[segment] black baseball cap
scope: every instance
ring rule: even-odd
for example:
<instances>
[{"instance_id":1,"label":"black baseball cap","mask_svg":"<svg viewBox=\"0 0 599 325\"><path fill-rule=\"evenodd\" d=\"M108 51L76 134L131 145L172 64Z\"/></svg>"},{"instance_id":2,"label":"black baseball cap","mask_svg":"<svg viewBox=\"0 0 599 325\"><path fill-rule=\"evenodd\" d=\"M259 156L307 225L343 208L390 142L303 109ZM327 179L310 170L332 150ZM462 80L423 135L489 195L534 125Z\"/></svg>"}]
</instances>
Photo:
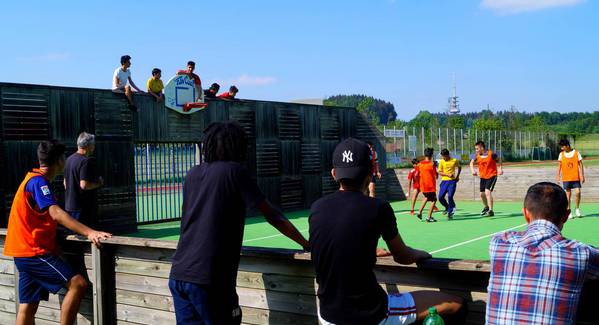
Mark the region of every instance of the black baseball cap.
<instances>
[{"instance_id":1,"label":"black baseball cap","mask_svg":"<svg viewBox=\"0 0 599 325\"><path fill-rule=\"evenodd\" d=\"M337 180L346 179L358 180L366 176L371 171L372 165L370 147L364 142L354 138L347 138L337 145L333 154L333 166L335 170Z\"/></svg>"}]
</instances>

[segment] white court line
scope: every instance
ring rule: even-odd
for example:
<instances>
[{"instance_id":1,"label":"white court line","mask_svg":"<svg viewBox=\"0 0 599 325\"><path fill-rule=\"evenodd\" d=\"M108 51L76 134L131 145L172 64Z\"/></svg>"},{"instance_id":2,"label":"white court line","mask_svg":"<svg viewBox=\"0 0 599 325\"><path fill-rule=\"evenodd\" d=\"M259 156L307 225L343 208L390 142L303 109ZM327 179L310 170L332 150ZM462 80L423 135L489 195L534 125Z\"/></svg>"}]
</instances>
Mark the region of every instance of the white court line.
<instances>
[{"instance_id":1,"label":"white court line","mask_svg":"<svg viewBox=\"0 0 599 325\"><path fill-rule=\"evenodd\" d=\"M466 241L459 243L443 248L430 252L428 253L433 254L434 254L447 250L457 247L486 238L493 236L498 233L499 233L519 228L527 225L527 223L525 223L520 225L516 226L503 230L493 233L485 235Z\"/></svg>"},{"instance_id":2,"label":"white court line","mask_svg":"<svg viewBox=\"0 0 599 325\"><path fill-rule=\"evenodd\" d=\"M284 236L283 234L279 233L277 234L276 234L268 236L256 238L244 240L243 243L251 242L275 237ZM310 229L304 229L299 231L301 232L299 233L304 233L308 231ZM405 214L409 213L409 211L405 211L407 212L396 213L396 215Z\"/></svg>"}]
</instances>

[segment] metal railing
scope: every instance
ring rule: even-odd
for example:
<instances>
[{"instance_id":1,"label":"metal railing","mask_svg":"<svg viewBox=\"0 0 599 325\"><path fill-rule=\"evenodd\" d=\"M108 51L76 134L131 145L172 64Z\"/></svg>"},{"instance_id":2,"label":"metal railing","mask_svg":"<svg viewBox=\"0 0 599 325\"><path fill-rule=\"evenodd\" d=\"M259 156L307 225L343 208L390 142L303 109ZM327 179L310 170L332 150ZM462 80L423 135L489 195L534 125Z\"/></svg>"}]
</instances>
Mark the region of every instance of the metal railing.
<instances>
[{"instance_id":1,"label":"metal railing","mask_svg":"<svg viewBox=\"0 0 599 325\"><path fill-rule=\"evenodd\" d=\"M183 198L183 184L188 170L199 162L199 151L196 144L190 143L137 143L134 150L135 160L135 170L137 219L138 223L148 223L175 220L181 218L181 209Z\"/></svg>"},{"instance_id":2,"label":"metal railing","mask_svg":"<svg viewBox=\"0 0 599 325\"><path fill-rule=\"evenodd\" d=\"M387 164L392 167L408 164L412 158L422 155L426 147L434 147L435 155L439 155L440 151L445 148L449 150L453 156L462 160L470 160L474 154L474 144L479 140L484 141L487 147L497 153L505 161L540 160L556 159L559 152L558 144L560 135L552 132L543 132L495 130L462 129L440 128L413 128L404 128L395 130L385 129L384 132L391 136L386 138L385 150L387 155Z\"/></svg>"}]
</instances>

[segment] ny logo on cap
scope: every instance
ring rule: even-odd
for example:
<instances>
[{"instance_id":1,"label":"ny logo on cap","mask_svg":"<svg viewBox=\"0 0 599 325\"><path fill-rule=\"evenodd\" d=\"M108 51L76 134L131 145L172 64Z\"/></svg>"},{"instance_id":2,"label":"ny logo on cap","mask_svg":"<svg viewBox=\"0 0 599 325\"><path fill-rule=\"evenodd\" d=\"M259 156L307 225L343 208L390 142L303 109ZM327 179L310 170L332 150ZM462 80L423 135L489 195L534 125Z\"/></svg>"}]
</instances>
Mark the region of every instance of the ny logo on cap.
<instances>
[{"instance_id":1,"label":"ny logo on cap","mask_svg":"<svg viewBox=\"0 0 599 325\"><path fill-rule=\"evenodd\" d=\"M351 151L347 150L342 153L343 157L342 156L342 161L346 163L353 162L353 153Z\"/></svg>"}]
</instances>

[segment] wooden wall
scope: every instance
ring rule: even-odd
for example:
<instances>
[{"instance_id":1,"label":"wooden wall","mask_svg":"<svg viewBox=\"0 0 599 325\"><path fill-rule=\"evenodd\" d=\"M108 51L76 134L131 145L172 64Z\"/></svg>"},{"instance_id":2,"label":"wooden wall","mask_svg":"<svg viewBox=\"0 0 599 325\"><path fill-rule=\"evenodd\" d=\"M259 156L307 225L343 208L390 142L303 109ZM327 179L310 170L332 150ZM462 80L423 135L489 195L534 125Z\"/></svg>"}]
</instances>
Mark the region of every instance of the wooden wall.
<instances>
[{"instance_id":1,"label":"wooden wall","mask_svg":"<svg viewBox=\"0 0 599 325\"><path fill-rule=\"evenodd\" d=\"M177 242L136 238L114 237L105 243L101 251L93 248L86 255L86 262L94 296L88 295L81 308L77 324L120 324L124 325L175 324L175 318L172 299L168 286L171 261ZM291 250L244 247L242 251L237 281L237 290L243 314L242 324L317 324L317 311L316 284L309 254ZM400 266L388 258L379 258L374 271L382 287L388 292L423 290L443 291L461 296L468 301L470 310L467 324L483 324L489 271L489 262L434 259L418 265ZM14 323L17 302L13 261L0 254L0 324ZM579 311L579 324L599 324L599 316L593 312L599 295L599 281L586 284ZM36 324L57 324L59 312L59 297L51 294L50 301L42 303L38 312ZM6 230L0 230L0 250L3 245ZM80 244L90 245L81 239L71 238Z\"/></svg>"},{"instance_id":2,"label":"wooden wall","mask_svg":"<svg viewBox=\"0 0 599 325\"><path fill-rule=\"evenodd\" d=\"M523 201L528 188L536 183L544 181L552 182L556 182L556 172L557 166L544 166L535 167L535 165L527 167L504 167L504 174L498 178L493 194L494 200L515 201ZM462 166L463 168L455 198L458 200L480 200L479 187L479 178L471 176L469 166ZM592 166L585 168L586 181L583 185L582 192L582 198L583 202L596 202L599 198L599 167ZM395 172L400 183L403 189L407 189L408 182L407 175L410 169L396 169Z\"/></svg>"},{"instance_id":3,"label":"wooden wall","mask_svg":"<svg viewBox=\"0 0 599 325\"><path fill-rule=\"evenodd\" d=\"M97 135L96 154L99 170L107 185L98 191L99 213L99 228L116 233L134 232L136 228L135 183L133 147L135 143L185 142L196 143L200 140L204 128L213 121L236 120L243 126L249 137L247 165L268 199L285 210L308 209L311 203L323 195L336 190L337 186L330 175L332 151L338 142L350 136L372 141L377 148L383 169L385 164L382 136L364 117L351 108L247 100L229 101L212 101L207 109L190 115L176 113L146 95L133 96L139 112L133 113L128 110L124 97L107 90L0 83L0 167L3 173L0 183L0 226L6 225L6 220L14 194L25 173L37 165L35 150L41 140L56 138L67 146L67 156L76 150L76 138L83 130ZM385 177L376 186L380 198L399 201L405 197L394 172L384 171ZM57 177L54 188L60 202L63 194L62 179Z\"/></svg>"}]
</instances>

